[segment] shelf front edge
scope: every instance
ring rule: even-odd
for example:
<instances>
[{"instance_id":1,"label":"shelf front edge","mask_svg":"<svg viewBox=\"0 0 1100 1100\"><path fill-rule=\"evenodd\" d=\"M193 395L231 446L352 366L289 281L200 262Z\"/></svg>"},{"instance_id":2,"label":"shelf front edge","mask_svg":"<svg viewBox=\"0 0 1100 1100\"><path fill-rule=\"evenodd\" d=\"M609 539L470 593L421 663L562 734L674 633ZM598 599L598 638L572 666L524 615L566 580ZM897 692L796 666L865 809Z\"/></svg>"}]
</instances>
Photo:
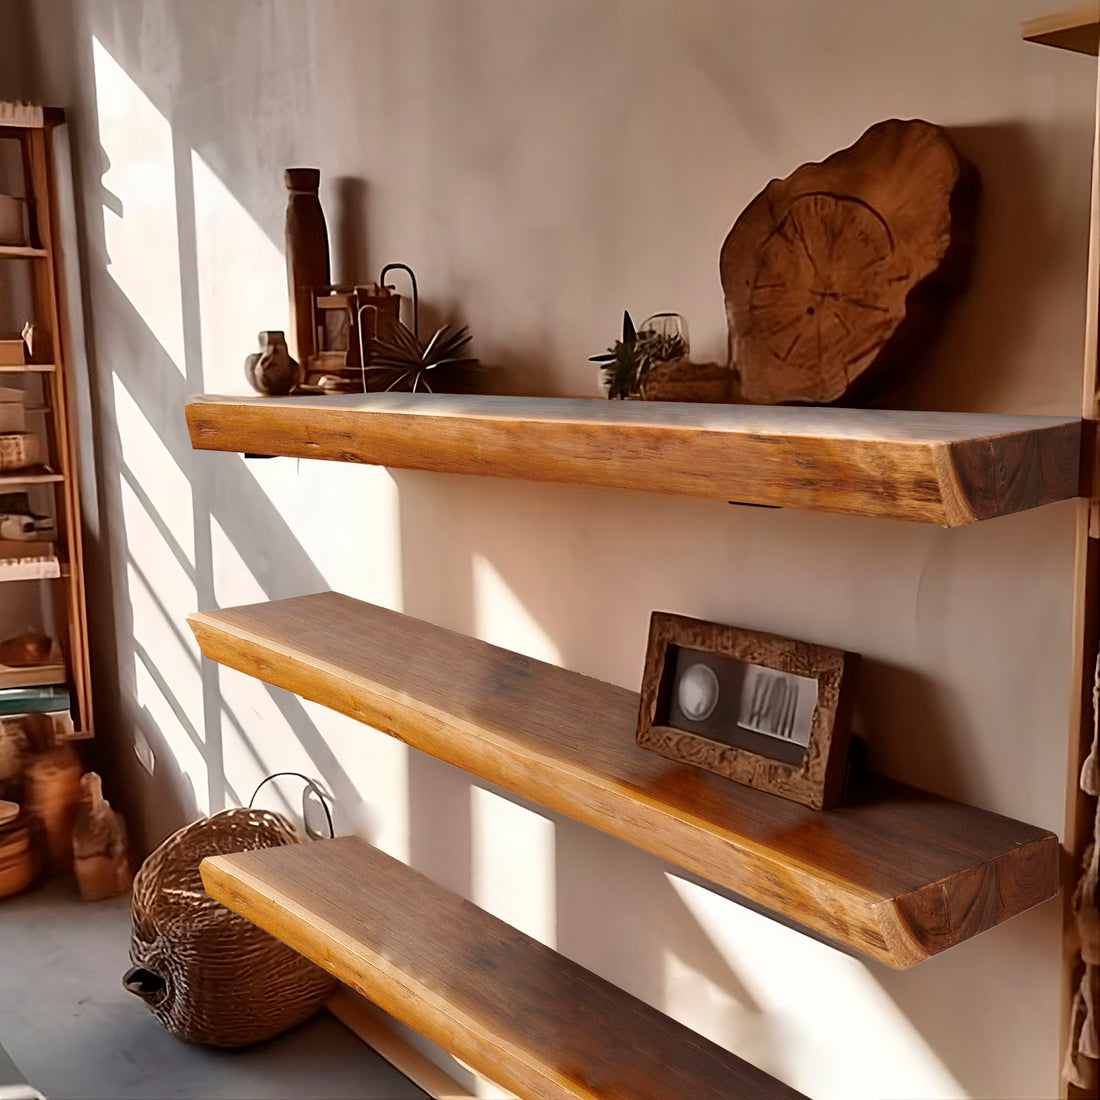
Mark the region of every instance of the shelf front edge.
<instances>
[{"instance_id":1,"label":"shelf front edge","mask_svg":"<svg viewBox=\"0 0 1100 1100\"><path fill-rule=\"evenodd\" d=\"M650 492L958 526L1079 495L1081 422L1075 418L895 412L884 410L621 402L575 399L384 394L337 398L255 398L206 395L189 400L186 413L193 448L254 454L323 459L401 468Z\"/></svg>"},{"instance_id":2,"label":"shelf front edge","mask_svg":"<svg viewBox=\"0 0 1100 1100\"><path fill-rule=\"evenodd\" d=\"M647 850L841 944L899 969L906 968L1057 894L1058 842L1052 833L886 781L874 799L822 815L698 770L672 764L633 744L638 695L331 592L268 604L195 614L188 620L206 657L348 715L456 767ZM457 703L452 714L421 685L433 680L475 682L479 704ZM511 733L500 719L470 717L480 704L493 714L514 704L529 715L529 729ZM906 852L907 836L893 836L849 857L844 837L913 831L916 854ZM922 860L922 844L935 854L928 871L896 873L898 858ZM369 663L339 654L357 638L373 652ZM262 625L286 612L293 620L285 635ZM403 671L409 661L419 661L404 684ZM452 646L462 654L448 665L447 651ZM371 665L392 664L372 678Z\"/></svg>"}]
</instances>

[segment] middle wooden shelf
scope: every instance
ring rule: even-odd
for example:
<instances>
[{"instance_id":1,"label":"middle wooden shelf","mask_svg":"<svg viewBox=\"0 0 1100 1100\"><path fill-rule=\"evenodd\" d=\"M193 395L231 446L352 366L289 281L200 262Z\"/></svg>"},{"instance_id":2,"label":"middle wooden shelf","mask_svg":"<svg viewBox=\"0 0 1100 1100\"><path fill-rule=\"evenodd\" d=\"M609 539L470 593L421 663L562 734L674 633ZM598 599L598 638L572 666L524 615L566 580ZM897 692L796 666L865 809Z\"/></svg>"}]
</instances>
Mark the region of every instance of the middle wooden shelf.
<instances>
[{"instance_id":1,"label":"middle wooden shelf","mask_svg":"<svg viewBox=\"0 0 1100 1100\"><path fill-rule=\"evenodd\" d=\"M911 966L1057 894L1060 848L1053 832L869 775L840 809L819 812L666 759L635 745L638 694L346 596L328 592L194 615L188 620L206 657L332 708L505 789L634 844L854 950L898 968Z\"/></svg>"}]
</instances>

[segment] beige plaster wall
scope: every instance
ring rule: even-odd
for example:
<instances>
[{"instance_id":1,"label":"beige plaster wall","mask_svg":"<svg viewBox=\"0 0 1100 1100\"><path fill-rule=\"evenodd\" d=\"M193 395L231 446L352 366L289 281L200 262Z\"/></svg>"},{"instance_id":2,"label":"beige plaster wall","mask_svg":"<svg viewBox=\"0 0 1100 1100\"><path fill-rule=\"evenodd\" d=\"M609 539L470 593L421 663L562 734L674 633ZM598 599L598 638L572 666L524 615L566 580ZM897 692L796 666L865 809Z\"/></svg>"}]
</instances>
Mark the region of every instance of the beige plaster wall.
<instances>
[{"instance_id":1,"label":"beige plaster wall","mask_svg":"<svg viewBox=\"0 0 1100 1100\"><path fill-rule=\"evenodd\" d=\"M1017 26L1033 3L958 0L407 0L401 4L328 0L42 0L33 7L45 96L70 108L83 253L88 366L89 550L101 745L135 827L151 844L188 817L247 797L264 773L291 767L321 775L338 799L340 826L360 833L814 1097L1048 1097L1057 1091L1060 906L1054 901L905 974L852 958L749 911L642 852L496 791L373 732L238 675L202 665L182 621L187 611L333 587L629 687L638 685L649 611L657 607L854 649L866 657L856 720L875 766L911 782L1060 831L1063 822L1075 504L1065 504L952 532L902 524L551 486L190 452L181 409L189 391L243 391L241 364L259 329L285 325L282 167L319 165L338 277L364 279L395 259L417 269L427 317L467 321L498 390L593 395L597 379L586 359L614 338L622 311L685 313L697 357L719 357L725 336L716 254L729 225L766 180L843 146L882 117L922 117L945 125L985 179L977 273L930 356L883 399L899 407L1075 414L1079 409L1094 63L1020 42Z\"/></svg>"}]
</instances>

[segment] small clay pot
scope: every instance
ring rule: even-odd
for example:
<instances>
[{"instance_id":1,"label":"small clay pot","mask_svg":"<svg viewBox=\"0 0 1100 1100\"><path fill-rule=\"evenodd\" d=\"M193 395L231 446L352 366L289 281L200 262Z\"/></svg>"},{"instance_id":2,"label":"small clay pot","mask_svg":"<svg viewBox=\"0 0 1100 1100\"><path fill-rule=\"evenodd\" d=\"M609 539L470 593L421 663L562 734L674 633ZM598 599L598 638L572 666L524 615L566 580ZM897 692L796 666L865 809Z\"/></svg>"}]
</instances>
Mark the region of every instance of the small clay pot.
<instances>
[{"instance_id":1,"label":"small clay pot","mask_svg":"<svg viewBox=\"0 0 1100 1100\"><path fill-rule=\"evenodd\" d=\"M265 330L257 334L261 350L248 356L245 362L245 375L251 386L258 392L266 396L280 396L289 394L294 387L304 381L304 373L297 361L291 357L283 331Z\"/></svg>"}]
</instances>

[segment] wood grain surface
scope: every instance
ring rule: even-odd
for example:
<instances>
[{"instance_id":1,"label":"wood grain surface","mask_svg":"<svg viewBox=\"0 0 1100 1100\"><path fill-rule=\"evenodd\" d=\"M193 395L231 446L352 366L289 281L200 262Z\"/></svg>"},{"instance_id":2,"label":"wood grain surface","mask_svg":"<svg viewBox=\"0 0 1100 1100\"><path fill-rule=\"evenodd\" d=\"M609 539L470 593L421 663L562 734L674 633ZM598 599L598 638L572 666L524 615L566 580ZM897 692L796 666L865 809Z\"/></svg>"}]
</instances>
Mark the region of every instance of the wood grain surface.
<instances>
[{"instance_id":1,"label":"wood grain surface","mask_svg":"<svg viewBox=\"0 0 1100 1100\"><path fill-rule=\"evenodd\" d=\"M205 656L342 712L473 774L643 848L849 947L900 969L918 962L1057 894L1059 847L1054 834L1008 818L873 777L840 808L822 813L639 748L634 741L639 695L343 595L329 592L191 616L189 621Z\"/></svg>"},{"instance_id":2,"label":"wood grain surface","mask_svg":"<svg viewBox=\"0 0 1100 1100\"><path fill-rule=\"evenodd\" d=\"M976 172L959 156L944 130L925 121L892 119L872 125L856 142L819 163L803 164L784 179L772 179L739 216L720 250L720 267L729 331L729 351L742 399L763 404L841 401L916 360L937 328L951 292L965 284L973 248L973 228L978 190Z\"/></svg>"},{"instance_id":3,"label":"wood grain surface","mask_svg":"<svg viewBox=\"0 0 1100 1100\"><path fill-rule=\"evenodd\" d=\"M486 1076L528 1100L732 1100L798 1100L798 1092L359 839L341 838L205 859L200 868L208 894L282 940Z\"/></svg>"},{"instance_id":4,"label":"wood grain surface","mask_svg":"<svg viewBox=\"0 0 1100 1100\"><path fill-rule=\"evenodd\" d=\"M407 468L678 494L957 526L1079 495L1080 420L1075 418L647 402L614 402L575 398L523 398L464 395L379 393L316 398L200 397L189 401L186 412L194 448L355 462Z\"/></svg>"}]
</instances>

